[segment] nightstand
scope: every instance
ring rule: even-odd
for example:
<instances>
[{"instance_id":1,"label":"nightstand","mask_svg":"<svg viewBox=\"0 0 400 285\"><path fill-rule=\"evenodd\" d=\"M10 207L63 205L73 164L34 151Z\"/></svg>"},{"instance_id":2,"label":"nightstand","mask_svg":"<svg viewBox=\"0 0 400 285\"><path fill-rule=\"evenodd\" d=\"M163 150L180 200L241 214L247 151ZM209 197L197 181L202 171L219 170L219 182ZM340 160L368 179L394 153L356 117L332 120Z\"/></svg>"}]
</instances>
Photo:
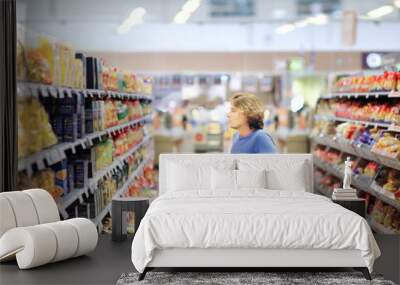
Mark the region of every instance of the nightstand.
<instances>
[{"instance_id":1,"label":"nightstand","mask_svg":"<svg viewBox=\"0 0 400 285\"><path fill-rule=\"evenodd\" d=\"M332 199L333 202L338 204L345 208L358 214L362 217L365 218L366 216L366 210L365 199L362 199L358 198L360 199L350 200L337 200Z\"/></svg>"},{"instance_id":2,"label":"nightstand","mask_svg":"<svg viewBox=\"0 0 400 285\"><path fill-rule=\"evenodd\" d=\"M150 202L150 198L134 197L126 197L124 198L114 198L112 201L112 241L122 241L127 238L126 221L126 211L134 211L135 215L135 234L140 223L146 212L149 206Z\"/></svg>"}]
</instances>

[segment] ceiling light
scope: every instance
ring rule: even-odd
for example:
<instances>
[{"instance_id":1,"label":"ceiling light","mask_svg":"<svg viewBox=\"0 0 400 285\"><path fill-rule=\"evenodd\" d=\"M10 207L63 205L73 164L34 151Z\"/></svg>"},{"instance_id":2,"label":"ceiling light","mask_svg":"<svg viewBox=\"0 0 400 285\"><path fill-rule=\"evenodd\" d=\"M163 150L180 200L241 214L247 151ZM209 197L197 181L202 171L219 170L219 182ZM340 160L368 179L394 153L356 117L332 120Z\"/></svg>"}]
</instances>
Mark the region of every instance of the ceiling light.
<instances>
[{"instance_id":1,"label":"ceiling light","mask_svg":"<svg viewBox=\"0 0 400 285\"><path fill-rule=\"evenodd\" d=\"M129 32L131 28L135 25L141 24L143 22L143 18L146 13L146 11L144 8L140 7L133 9L127 19L125 19L123 23L118 27L117 32L120 34L124 34Z\"/></svg>"},{"instance_id":2,"label":"ceiling light","mask_svg":"<svg viewBox=\"0 0 400 285\"><path fill-rule=\"evenodd\" d=\"M185 11L190 14L197 10L199 8L201 0L189 0L183 5L182 10L183 11Z\"/></svg>"},{"instance_id":3,"label":"ceiling light","mask_svg":"<svg viewBox=\"0 0 400 285\"><path fill-rule=\"evenodd\" d=\"M288 33L294 30L295 28L296 27L292 24L286 24L284 25L283 25L275 29L275 32L279 34L283 34Z\"/></svg>"},{"instance_id":4,"label":"ceiling light","mask_svg":"<svg viewBox=\"0 0 400 285\"><path fill-rule=\"evenodd\" d=\"M400 0L394 0L394 5L398 8L400 9Z\"/></svg>"},{"instance_id":5,"label":"ceiling light","mask_svg":"<svg viewBox=\"0 0 400 285\"><path fill-rule=\"evenodd\" d=\"M369 17L374 19L382 17L391 13L394 11L394 7L390 5L386 5L379 8L372 10L371 11L367 13Z\"/></svg>"},{"instance_id":6,"label":"ceiling light","mask_svg":"<svg viewBox=\"0 0 400 285\"><path fill-rule=\"evenodd\" d=\"M315 16L313 16L306 19L306 22L311 24L318 25L325 25L328 21L328 16L324 14L318 14Z\"/></svg>"},{"instance_id":7,"label":"ceiling light","mask_svg":"<svg viewBox=\"0 0 400 285\"><path fill-rule=\"evenodd\" d=\"M189 13L185 11L181 10L174 18L174 22L177 24L184 24L190 17L190 13Z\"/></svg>"}]
</instances>

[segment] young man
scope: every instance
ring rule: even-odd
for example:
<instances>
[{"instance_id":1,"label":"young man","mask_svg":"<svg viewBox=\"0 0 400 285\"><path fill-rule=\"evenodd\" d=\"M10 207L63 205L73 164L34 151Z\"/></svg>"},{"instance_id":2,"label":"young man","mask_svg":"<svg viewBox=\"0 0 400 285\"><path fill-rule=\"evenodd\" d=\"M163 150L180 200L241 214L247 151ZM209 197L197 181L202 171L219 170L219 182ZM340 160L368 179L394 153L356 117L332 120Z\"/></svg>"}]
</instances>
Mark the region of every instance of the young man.
<instances>
[{"instance_id":1,"label":"young man","mask_svg":"<svg viewBox=\"0 0 400 285\"><path fill-rule=\"evenodd\" d=\"M252 94L246 94L240 93L235 95L231 100L231 108L228 114L228 120L230 127L237 130L233 138L231 153L277 153L277 149L272 139L269 134L263 130L264 125L263 121L264 117L264 112L262 104L256 96Z\"/></svg>"}]
</instances>

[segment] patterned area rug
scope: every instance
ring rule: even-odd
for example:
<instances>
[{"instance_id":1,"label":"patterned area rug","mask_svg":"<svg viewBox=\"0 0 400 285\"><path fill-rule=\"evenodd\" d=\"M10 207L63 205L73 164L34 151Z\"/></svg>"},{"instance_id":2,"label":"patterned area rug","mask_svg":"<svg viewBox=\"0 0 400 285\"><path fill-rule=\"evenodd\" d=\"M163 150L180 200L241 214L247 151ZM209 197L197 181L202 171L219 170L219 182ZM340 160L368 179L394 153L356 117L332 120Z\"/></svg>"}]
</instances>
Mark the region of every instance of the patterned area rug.
<instances>
[{"instance_id":1,"label":"patterned area rug","mask_svg":"<svg viewBox=\"0 0 400 285\"><path fill-rule=\"evenodd\" d=\"M177 284L181 285L188 284L220 284L225 285L238 284L264 284L295 285L299 284L350 285L366 284L387 285L396 285L393 282L385 280L380 276L372 275L373 281L366 280L361 273L357 272L148 272L144 280L138 281L139 273L134 273L122 274L117 283L117 285L155 284L159 285L168 284Z\"/></svg>"}]
</instances>

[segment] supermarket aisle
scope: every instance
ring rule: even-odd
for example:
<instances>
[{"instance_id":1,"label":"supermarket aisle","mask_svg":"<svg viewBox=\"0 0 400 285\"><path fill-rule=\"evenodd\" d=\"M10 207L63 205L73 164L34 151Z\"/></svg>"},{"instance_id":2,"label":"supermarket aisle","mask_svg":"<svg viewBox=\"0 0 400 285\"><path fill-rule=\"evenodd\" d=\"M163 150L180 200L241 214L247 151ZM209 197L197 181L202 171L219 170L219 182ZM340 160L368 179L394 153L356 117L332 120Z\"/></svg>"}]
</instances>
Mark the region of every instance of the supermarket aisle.
<instances>
[{"instance_id":1,"label":"supermarket aisle","mask_svg":"<svg viewBox=\"0 0 400 285\"><path fill-rule=\"evenodd\" d=\"M34 285L38 284L115 284L121 274L127 272L134 270L133 266L130 260L130 256L131 238L125 241L120 243L111 242L111 235L100 235L98 245L96 250L87 256L83 256L76 258L28 270L19 270L15 262L10 262L0 265L0 284L7 285L11 284L15 285L30 284Z\"/></svg>"}]
</instances>

